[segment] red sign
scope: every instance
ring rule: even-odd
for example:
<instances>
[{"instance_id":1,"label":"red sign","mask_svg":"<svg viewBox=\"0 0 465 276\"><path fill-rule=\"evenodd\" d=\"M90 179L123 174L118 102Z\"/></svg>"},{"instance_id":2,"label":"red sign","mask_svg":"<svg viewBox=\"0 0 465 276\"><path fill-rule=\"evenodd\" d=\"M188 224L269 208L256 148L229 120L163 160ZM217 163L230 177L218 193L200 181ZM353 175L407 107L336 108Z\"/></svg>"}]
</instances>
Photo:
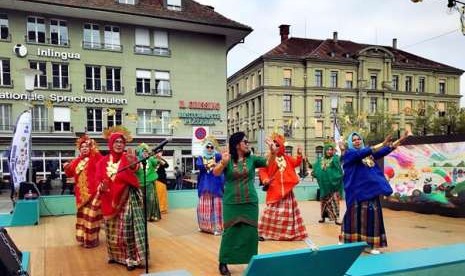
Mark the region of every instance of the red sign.
<instances>
[{"instance_id":1,"label":"red sign","mask_svg":"<svg viewBox=\"0 0 465 276\"><path fill-rule=\"evenodd\" d=\"M181 100L179 102L179 108L182 109L188 108L191 109L195 109L214 110L220 110L220 103L218 102L197 101L189 101L187 104L185 101Z\"/></svg>"}]
</instances>

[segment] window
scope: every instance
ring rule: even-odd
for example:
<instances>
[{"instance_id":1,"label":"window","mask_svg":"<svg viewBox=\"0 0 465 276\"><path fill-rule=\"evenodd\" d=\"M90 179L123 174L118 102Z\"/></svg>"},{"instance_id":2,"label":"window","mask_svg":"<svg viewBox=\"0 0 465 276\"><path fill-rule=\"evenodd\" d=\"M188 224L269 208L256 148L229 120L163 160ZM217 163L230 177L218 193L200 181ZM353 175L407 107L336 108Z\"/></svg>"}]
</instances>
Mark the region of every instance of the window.
<instances>
[{"instance_id":1,"label":"window","mask_svg":"<svg viewBox=\"0 0 465 276\"><path fill-rule=\"evenodd\" d=\"M183 0L165 0L167 1L166 4L167 2L167 7L169 10L180 11L182 10L181 1Z\"/></svg>"},{"instance_id":2,"label":"window","mask_svg":"<svg viewBox=\"0 0 465 276\"><path fill-rule=\"evenodd\" d=\"M9 104L0 104L0 131L8 131L13 129L12 122L12 106Z\"/></svg>"},{"instance_id":3,"label":"window","mask_svg":"<svg viewBox=\"0 0 465 276\"><path fill-rule=\"evenodd\" d=\"M5 40L9 39L10 36L9 31L9 25L8 16L5 14L0 14L0 40Z\"/></svg>"},{"instance_id":4,"label":"window","mask_svg":"<svg viewBox=\"0 0 465 276\"><path fill-rule=\"evenodd\" d=\"M171 96L170 76L170 73L168 72L156 71L155 74L155 82L156 94L159 95L167 96Z\"/></svg>"},{"instance_id":5,"label":"window","mask_svg":"<svg viewBox=\"0 0 465 276\"><path fill-rule=\"evenodd\" d=\"M338 72L336 71L331 71L330 76L330 87L335 88L339 87L338 86L338 80L337 82L338 76Z\"/></svg>"},{"instance_id":6,"label":"window","mask_svg":"<svg viewBox=\"0 0 465 276\"><path fill-rule=\"evenodd\" d=\"M70 109L65 107L56 107L53 109L54 127L54 131L61 132L67 132L71 131L70 122Z\"/></svg>"},{"instance_id":7,"label":"window","mask_svg":"<svg viewBox=\"0 0 465 276\"><path fill-rule=\"evenodd\" d=\"M111 92L120 92L121 90L121 69L119 68L110 67L106 67L106 91Z\"/></svg>"},{"instance_id":8,"label":"window","mask_svg":"<svg viewBox=\"0 0 465 276\"><path fill-rule=\"evenodd\" d=\"M256 88L256 84L255 79L256 81L255 74L252 74L250 79L251 83L251 89L255 89Z\"/></svg>"},{"instance_id":9,"label":"window","mask_svg":"<svg viewBox=\"0 0 465 276\"><path fill-rule=\"evenodd\" d=\"M52 87L55 88L61 89L65 89L69 87L69 78L68 65L66 64L56 63L52 63L52 79L53 79L52 83Z\"/></svg>"},{"instance_id":10,"label":"window","mask_svg":"<svg viewBox=\"0 0 465 276\"><path fill-rule=\"evenodd\" d=\"M347 100L346 98L345 106L345 110L349 112L352 112L353 110L353 98L348 98Z\"/></svg>"},{"instance_id":11,"label":"window","mask_svg":"<svg viewBox=\"0 0 465 276\"><path fill-rule=\"evenodd\" d=\"M293 131L292 124L290 125L286 123L286 124L283 125L283 129L284 137L292 137L293 135Z\"/></svg>"},{"instance_id":12,"label":"window","mask_svg":"<svg viewBox=\"0 0 465 276\"><path fill-rule=\"evenodd\" d=\"M393 90L396 91L400 90L399 89L399 77L398 75L394 75L392 81Z\"/></svg>"},{"instance_id":13,"label":"window","mask_svg":"<svg viewBox=\"0 0 465 276\"><path fill-rule=\"evenodd\" d=\"M420 77L419 80L418 92L425 92L425 79L424 77Z\"/></svg>"},{"instance_id":14,"label":"window","mask_svg":"<svg viewBox=\"0 0 465 276\"><path fill-rule=\"evenodd\" d=\"M444 95L446 91L446 81L444 79L440 79L439 82L439 94Z\"/></svg>"},{"instance_id":15,"label":"window","mask_svg":"<svg viewBox=\"0 0 465 276\"><path fill-rule=\"evenodd\" d=\"M137 113L138 118L137 123L137 133L146 134L151 134L152 132L152 110L138 110Z\"/></svg>"},{"instance_id":16,"label":"window","mask_svg":"<svg viewBox=\"0 0 465 276\"><path fill-rule=\"evenodd\" d=\"M370 77L370 89L375 90L377 89L377 74L372 74Z\"/></svg>"},{"instance_id":17,"label":"window","mask_svg":"<svg viewBox=\"0 0 465 276\"><path fill-rule=\"evenodd\" d=\"M110 127L117 125L122 125L122 109L108 109L107 112L107 126Z\"/></svg>"},{"instance_id":18,"label":"window","mask_svg":"<svg viewBox=\"0 0 465 276\"><path fill-rule=\"evenodd\" d=\"M291 86L292 84L292 70L290 69L284 69L283 72L283 86Z\"/></svg>"},{"instance_id":19,"label":"window","mask_svg":"<svg viewBox=\"0 0 465 276\"><path fill-rule=\"evenodd\" d=\"M156 130L156 134L169 134L170 132L169 123L170 125L170 111L168 110L156 110L156 117L160 119L160 123L157 127Z\"/></svg>"},{"instance_id":20,"label":"window","mask_svg":"<svg viewBox=\"0 0 465 276\"><path fill-rule=\"evenodd\" d=\"M262 111L262 106L261 97L260 95L257 99L257 107L258 113L261 113Z\"/></svg>"},{"instance_id":21,"label":"window","mask_svg":"<svg viewBox=\"0 0 465 276\"><path fill-rule=\"evenodd\" d=\"M151 53L150 43L150 39L149 30L144 28L136 28L135 33L135 52L140 53Z\"/></svg>"},{"instance_id":22,"label":"window","mask_svg":"<svg viewBox=\"0 0 465 276\"><path fill-rule=\"evenodd\" d=\"M165 31L155 30L154 33L154 54L163 55L168 55L170 54L169 50L168 37L168 33Z\"/></svg>"},{"instance_id":23,"label":"window","mask_svg":"<svg viewBox=\"0 0 465 276\"><path fill-rule=\"evenodd\" d=\"M135 5L137 0L118 0L118 3L123 4L128 4Z\"/></svg>"},{"instance_id":24,"label":"window","mask_svg":"<svg viewBox=\"0 0 465 276\"><path fill-rule=\"evenodd\" d=\"M48 131L48 109L43 105L34 105L32 112L32 127L33 131Z\"/></svg>"},{"instance_id":25,"label":"window","mask_svg":"<svg viewBox=\"0 0 465 276\"><path fill-rule=\"evenodd\" d=\"M87 129L85 129L89 132L102 132L103 128L102 117L102 109L100 108L87 108Z\"/></svg>"},{"instance_id":26,"label":"window","mask_svg":"<svg viewBox=\"0 0 465 276\"><path fill-rule=\"evenodd\" d=\"M411 76L407 76L405 80L405 91L407 92L411 92L412 90L412 78Z\"/></svg>"},{"instance_id":27,"label":"window","mask_svg":"<svg viewBox=\"0 0 465 276\"><path fill-rule=\"evenodd\" d=\"M292 112L292 96L290 95L283 95L283 112Z\"/></svg>"},{"instance_id":28,"label":"window","mask_svg":"<svg viewBox=\"0 0 465 276\"><path fill-rule=\"evenodd\" d=\"M27 24L28 42L37 43L45 43L45 19L40 17L28 17L27 22Z\"/></svg>"},{"instance_id":29,"label":"window","mask_svg":"<svg viewBox=\"0 0 465 276\"><path fill-rule=\"evenodd\" d=\"M262 85L262 76L261 71L258 71L257 78L257 83L259 87Z\"/></svg>"},{"instance_id":30,"label":"window","mask_svg":"<svg viewBox=\"0 0 465 276\"><path fill-rule=\"evenodd\" d=\"M370 98L370 113L376 113L377 109L377 98Z\"/></svg>"},{"instance_id":31,"label":"window","mask_svg":"<svg viewBox=\"0 0 465 276\"><path fill-rule=\"evenodd\" d=\"M403 110L406 115L412 115L412 100L404 100L404 108Z\"/></svg>"},{"instance_id":32,"label":"window","mask_svg":"<svg viewBox=\"0 0 465 276\"><path fill-rule=\"evenodd\" d=\"M48 86L47 81L46 62L31 61L30 64L30 68L33 69L40 70L42 73L42 75L37 75L35 78L34 87L37 88L47 88Z\"/></svg>"},{"instance_id":33,"label":"window","mask_svg":"<svg viewBox=\"0 0 465 276\"><path fill-rule=\"evenodd\" d=\"M345 77L345 88L350 89L354 88L353 87L353 73L351 72L346 72Z\"/></svg>"},{"instance_id":34,"label":"window","mask_svg":"<svg viewBox=\"0 0 465 276\"><path fill-rule=\"evenodd\" d=\"M100 91L101 89L101 77L100 66L86 66L86 90L93 91Z\"/></svg>"},{"instance_id":35,"label":"window","mask_svg":"<svg viewBox=\"0 0 465 276\"><path fill-rule=\"evenodd\" d=\"M0 86L10 86L12 85L10 71L10 60L0 60Z\"/></svg>"},{"instance_id":36,"label":"window","mask_svg":"<svg viewBox=\"0 0 465 276\"><path fill-rule=\"evenodd\" d=\"M147 70L136 70L136 92L138 93L145 94L149 94L151 93L150 89L151 75L151 71Z\"/></svg>"},{"instance_id":37,"label":"window","mask_svg":"<svg viewBox=\"0 0 465 276\"><path fill-rule=\"evenodd\" d=\"M318 87L322 87L323 85L323 71L321 70L315 70L315 86Z\"/></svg>"},{"instance_id":38,"label":"window","mask_svg":"<svg viewBox=\"0 0 465 276\"><path fill-rule=\"evenodd\" d=\"M99 25L90 23L86 23L85 25L84 23L83 46L84 48L99 49L101 48L100 35Z\"/></svg>"},{"instance_id":39,"label":"window","mask_svg":"<svg viewBox=\"0 0 465 276\"><path fill-rule=\"evenodd\" d=\"M315 122L315 137L319 138L323 137L323 121L318 120L318 121Z\"/></svg>"},{"instance_id":40,"label":"window","mask_svg":"<svg viewBox=\"0 0 465 276\"><path fill-rule=\"evenodd\" d=\"M315 148L315 152L317 159L320 158L324 157L323 156L323 148L322 146L318 146Z\"/></svg>"},{"instance_id":41,"label":"window","mask_svg":"<svg viewBox=\"0 0 465 276\"><path fill-rule=\"evenodd\" d=\"M315 99L315 112L318 113L322 113L323 111L323 100L321 99Z\"/></svg>"},{"instance_id":42,"label":"window","mask_svg":"<svg viewBox=\"0 0 465 276\"><path fill-rule=\"evenodd\" d=\"M62 20L55 19L51 19L50 22L50 42L51 44L60 45L67 45L69 44L69 40L67 22Z\"/></svg>"},{"instance_id":43,"label":"window","mask_svg":"<svg viewBox=\"0 0 465 276\"><path fill-rule=\"evenodd\" d=\"M110 50L121 51L120 36L120 28L116 26L112 26L108 25L104 27L104 48Z\"/></svg>"},{"instance_id":44,"label":"window","mask_svg":"<svg viewBox=\"0 0 465 276\"><path fill-rule=\"evenodd\" d=\"M399 100L397 99L390 99L390 108L391 114L399 114Z\"/></svg>"}]
</instances>

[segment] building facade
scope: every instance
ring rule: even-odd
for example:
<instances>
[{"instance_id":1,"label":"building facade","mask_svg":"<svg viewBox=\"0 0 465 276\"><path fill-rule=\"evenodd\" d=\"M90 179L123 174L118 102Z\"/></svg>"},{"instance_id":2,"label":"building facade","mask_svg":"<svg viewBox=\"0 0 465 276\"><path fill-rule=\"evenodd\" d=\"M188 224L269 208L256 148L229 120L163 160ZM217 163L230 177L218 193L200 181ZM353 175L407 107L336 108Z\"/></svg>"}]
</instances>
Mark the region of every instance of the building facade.
<instances>
[{"instance_id":1,"label":"building facade","mask_svg":"<svg viewBox=\"0 0 465 276\"><path fill-rule=\"evenodd\" d=\"M71 0L27 1L5 0L0 2L0 171L8 175L6 151L11 142L16 118L25 110L32 108L33 120L32 144L33 165L39 178L54 172L62 173L62 163L75 156L75 138L86 132L99 142L101 150L106 150L106 143L102 139L102 133L105 128L115 125L123 125L129 129L135 139L131 145L144 142L154 146L166 138L173 139L165 148L165 155L171 166L180 166L186 172L193 168L191 146L194 126L203 126L210 133L224 140L227 134L226 115L226 98L224 92L226 85L226 56L228 51L253 30L249 27L223 17L211 7L202 5L191 0L121 0L81 1ZM34 92L25 92L22 68L39 69L43 74L36 77Z\"/></svg>"},{"instance_id":2,"label":"building facade","mask_svg":"<svg viewBox=\"0 0 465 276\"><path fill-rule=\"evenodd\" d=\"M336 31L331 39L321 40L297 38L289 38L289 25L280 25L281 43L273 49L255 60L228 78L227 98L228 104L228 132L244 130L256 151L260 154L264 153L263 139L273 131L281 132L287 137L288 145L287 150L291 151L299 145L303 147L310 161L322 154L324 140L333 136L333 117L349 109L370 119L378 111L387 112L394 120L393 129L401 131L412 129L416 113L411 111L434 105L442 115L449 104L459 105L460 95L459 80L464 71L408 53L397 48L397 39L393 40L393 46L368 45L338 39ZM369 123L370 131L377 131L377 126Z\"/></svg>"}]
</instances>

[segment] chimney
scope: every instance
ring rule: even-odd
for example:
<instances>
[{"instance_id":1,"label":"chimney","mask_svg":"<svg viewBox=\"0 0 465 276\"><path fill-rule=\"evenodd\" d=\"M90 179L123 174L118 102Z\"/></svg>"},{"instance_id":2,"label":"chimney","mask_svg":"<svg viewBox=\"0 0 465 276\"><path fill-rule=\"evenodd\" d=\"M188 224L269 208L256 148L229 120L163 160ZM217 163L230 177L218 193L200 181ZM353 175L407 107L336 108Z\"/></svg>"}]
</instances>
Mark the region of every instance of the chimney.
<instances>
[{"instance_id":1,"label":"chimney","mask_svg":"<svg viewBox=\"0 0 465 276\"><path fill-rule=\"evenodd\" d=\"M333 32L333 39L334 43L337 43L338 41L338 32L334 31L336 32Z\"/></svg>"},{"instance_id":2,"label":"chimney","mask_svg":"<svg viewBox=\"0 0 465 276\"><path fill-rule=\"evenodd\" d=\"M287 25L283 24L279 26L280 31L281 41L282 42L288 39L289 37L289 31L290 25Z\"/></svg>"},{"instance_id":3,"label":"chimney","mask_svg":"<svg viewBox=\"0 0 465 276\"><path fill-rule=\"evenodd\" d=\"M393 38L392 43L392 48L397 49L397 38Z\"/></svg>"}]
</instances>

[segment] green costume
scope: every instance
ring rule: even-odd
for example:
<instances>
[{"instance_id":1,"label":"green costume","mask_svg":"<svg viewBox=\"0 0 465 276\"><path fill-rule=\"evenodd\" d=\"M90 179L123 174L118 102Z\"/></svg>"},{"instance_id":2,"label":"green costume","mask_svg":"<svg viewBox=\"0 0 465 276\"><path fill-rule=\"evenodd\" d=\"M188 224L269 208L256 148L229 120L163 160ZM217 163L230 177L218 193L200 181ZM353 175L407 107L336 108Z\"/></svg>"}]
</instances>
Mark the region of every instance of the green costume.
<instances>
[{"instance_id":1,"label":"green costume","mask_svg":"<svg viewBox=\"0 0 465 276\"><path fill-rule=\"evenodd\" d=\"M147 216L148 220L156 220L161 218L160 210L157 196L155 193L154 184L158 177L156 170L158 164L158 160L152 156L146 160L146 189L144 183L144 173L142 163L136 173L142 190L146 192L147 210ZM137 147L137 155L140 161L143 159L143 151L149 151L148 146L143 143Z\"/></svg>"},{"instance_id":2,"label":"green costume","mask_svg":"<svg viewBox=\"0 0 465 276\"><path fill-rule=\"evenodd\" d=\"M236 164L231 159L224 170L225 178L226 179L223 200L223 212L224 230L221 242L219 258L220 263L231 264L245 264L249 262L252 256L258 254L258 199L254 183L255 179L255 169L266 166L266 159L258 156L251 155Z\"/></svg>"},{"instance_id":3,"label":"green costume","mask_svg":"<svg viewBox=\"0 0 465 276\"><path fill-rule=\"evenodd\" d=\"M324 198L328 195L338 191L340 195L342 195L343 189L342 183L343 173L340 162L340 158L337 154L330 157L325 155L329 148L334 148L334 145L330 144L325 144L323 152L324 156L320 158L314 163L313 168L312 174L317 180L320 190L320 198Z\"/></svg>"}]
</instances>

